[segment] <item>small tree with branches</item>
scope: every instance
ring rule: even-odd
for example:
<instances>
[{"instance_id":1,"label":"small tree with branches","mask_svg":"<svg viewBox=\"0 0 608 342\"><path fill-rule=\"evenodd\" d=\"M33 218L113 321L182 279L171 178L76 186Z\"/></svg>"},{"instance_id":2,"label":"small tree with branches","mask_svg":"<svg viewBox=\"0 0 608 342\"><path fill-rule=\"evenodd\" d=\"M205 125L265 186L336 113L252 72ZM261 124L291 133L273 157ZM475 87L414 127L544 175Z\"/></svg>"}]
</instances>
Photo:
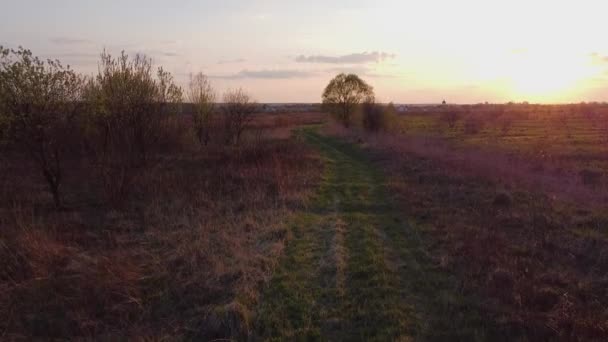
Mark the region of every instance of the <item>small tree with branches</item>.
<instances>
[{"instance_id":1,"label":"small tree with branches","mask_svg":"<svg viewBox=\"0 0 608 342\"><path fill-rule=\"evenodd\" d=\"M235 90L229 90L224 94L223 99L224 103L222 107L225 138L226 144L233 144L238 145L240 142L242 134L245 130L253 118L253 116L258 110L258 104L252 100L251 96L240 88Z\"/></svg>"},{"instance_id":2,"label":"small tree with branches","mask_svg":"<svg viewBox=\"0 0 608 342\"><path fill-rule=\"evenodd\" d=\"M25 150L33 159L40 169L48 185L56 207L62 207L62 200L60 190L64 175L63 164L66 152L74 144L66 139L66 134L75 120L77 104L80 100L81 78L69 66L65 67L57 60L49 60L45 62L34 56L31 51L20 47L16 50L0 47L0 120L4 136L8 141Z\"/></svg>"},{"instance_id":3,"label":"small tree with branches","mask_svg":"<svg viewBox=\"0 0 608 342\"><path fill-rule=\"evenodd\" d=\"M349 127L352 121L353 114L358 106L363 102L374 103L374 95L373 88L355 74L347 74L342 73L333 78L326 87L322 96L322 102L324 109L336 117L345 127Z\"/></svg>"},{"instance_id":4,"label":"small tree with branches","mask_svg":"<svg viewBox=\"0 0 608 342\"><path fill-rule=\"evenodd\" d=\"M208 79L204 74L199 72L197 75L190 75L188 94L188 100L194 105L193 124L195 132L200 144L206 146L209 142L213 119L213 115L215 108L216 94Z\"/></svg>"}]
</instances>

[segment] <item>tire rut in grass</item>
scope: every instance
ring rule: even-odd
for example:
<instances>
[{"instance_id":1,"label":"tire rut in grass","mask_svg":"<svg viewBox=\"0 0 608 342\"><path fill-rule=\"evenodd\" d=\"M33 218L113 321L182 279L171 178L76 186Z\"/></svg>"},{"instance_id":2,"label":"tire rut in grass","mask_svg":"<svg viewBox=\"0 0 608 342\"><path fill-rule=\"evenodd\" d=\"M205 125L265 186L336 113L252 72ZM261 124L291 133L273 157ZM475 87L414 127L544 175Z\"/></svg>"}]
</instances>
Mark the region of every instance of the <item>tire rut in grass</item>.
<instances>
[{"instance_id":1,"label":"tire rut in grass","mask_svg":"<svg viewBox=\"0 0 608 342\"><path fill-rule=\"evenodd\" d=\"M285 256L264 296L258 312L258 335L263 339L276 339L365 340L396 340L405 333L404 324L408 319L402 304L398 275L388 267L384 257L383 243L378 237L378 226L374 212L385 205L372 197L378 185L373 173L367 167L341 151L325 143L315 135L307 135L308 139L323 151L327 160L326 174L310 214L293 226L293 236L286 250Z\"/></svg>"},{"instance_id":2,"label":"tire rut in grass","mask_svg":"<svg viewBox=\"0 0 608 342\"><path fill-rule=\"evenodd\" d=\"M367 161L357 148L334 139L320 136L312 131L304 131L303 136L321 151L326 161L326 173L310 212L301 215L293 227L293 233L283 258L263 297L258 311L256 339L269 340L385 341L434 340L482 340L487 338L485 322L477 314L475 303L460 295L454 281L449 276L437 271L425 253L424 246L416 231L403 221L388 200L381 175Z\"/></svg>"}]
</instances>

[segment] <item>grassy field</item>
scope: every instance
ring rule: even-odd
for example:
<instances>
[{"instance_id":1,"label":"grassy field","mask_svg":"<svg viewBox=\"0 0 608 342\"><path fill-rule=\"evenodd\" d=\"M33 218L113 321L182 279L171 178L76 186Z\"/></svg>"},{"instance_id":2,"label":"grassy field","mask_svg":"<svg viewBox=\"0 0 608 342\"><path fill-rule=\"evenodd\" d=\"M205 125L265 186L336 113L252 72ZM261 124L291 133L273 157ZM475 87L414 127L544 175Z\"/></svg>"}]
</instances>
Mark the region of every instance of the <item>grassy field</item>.
<instances>
[{"instance_id":1,"label":"grassy field","mask_svg":"<svg viewBox=\"0 0 608 342\"><path fill-rule=\"evenodd\" d=\"M58 339L177 339L225 337L242 338L253 328L249 322L256 305L259 292L270 276L284 245L289 217L305 208L309 195L314 192L320 176L321 164L316 151L291 135L291 130L301 124L318 122L319 114L299 114L295 120L290 116L259 115L246 134L244 146L236 147L212 144L204 149L199 148L188 133L184 137L185 148L179 150L154 154L150 167L140 174L122 205L105 202L104 184L95 181L95 171L86 164L71 163L64 186L66 209L56 211L42 179L26 161L13 154L3 154L0 167L0 280L0 340Z\"/></svg>"},{"instance_id":2,"label":"grassy field","mask_svg":"<svg viewBox=\"0 0 608 342\"><path fill-rule=\"evenodd\" d=\"M387 195L383 176L357 147L333 138L323 137L311 130L306 130L303 134L311 144L320 150L325 160L326 170L320 188L308 213L299 216L292 224L292 235L283 259L263 297L258 313L259 320L257 325L259 337L275 340L291 340L396 341L440 339L484 340L492 337L498 339L492 319L480 313L478 302L460 288L454 278L448 273L438 271L426 255L425 246L418 232L398 210Z\"/></svg>"},{"instance_id":3,"label":"grassy field","mask_svg":"<svg viewBox=\"0 0 608 342\"><path fill-rule=\"evenodd\" d=\"M74 164L65 187L67 210L55 211L39 177L31 173L27 163L8 153L2 161L0 254L5 261L0 270L0 337L11 340L38 338L182 339L382 341L439 340L602 340L608 333L606 274L608 247L603 130L579 117L566 120L569 130L558 128L554 117L515 115L508 131L501 128L500 120L483 117L484 123L472 133L466 114L451 128L438 113L401 115L399 130L369 134L357 127L345 129L324 121L322 113L258 115L248 129L242 147L209 146L203 154L187 135L179 153L159 151L150 170L137 179L125 204L113 207L103 202L103 184L85 183L87 166ZM547 125L556 125L555 133L546 130Z\"/></svg>"},{"instance_id":4,"label":"grassy field","mask_svg":"<svg viewBox=\"0 0 608 342\"><path fill-rule=\"evenodd\" d=\"M606 176L607 146L604 139L604 116L584 117L579 115L563 118L569 107L540 106L541 113L530 113L528 107L523 113L509 112L510 126L506 132L500 128L500 116L492 117L490 112L467 112L467 106L459 108L460 119L451 127L440 112L412 113L402 115L400 128L390 133L369 134L359 129L346 130L337 126L328 126L325 133L360 146L387 178L387 193L391 195L401 214L409 218L430 243L425 250L440 270L454 273L461 287L481 298L482 311L488 314L508 339L538 340L604 340L608 332L604 307L608 300L602 286L606 283L605 258L608 254ZM470 120L475 122L475 129L470 128Z\"/></svg>"},{"instance_id":5,"label":"grassy field","mask_svg":"<svg viewBox=\"0 0 608 342\"><path fill-rule=\"evenodd\" d=\"M473 107L462 109L452 128L441 112L446 110L439 107L430 109L429 112L403 115L400 119L401 126L408 134L438 138L446 141L452 145L484 149L518 155L544 162L550 161L580 171L586 169L591 170L608 171L608 112L604 106L598 105L579 108L575 106L541 106L507 105L497 113L483 107L477 108Z\"/></svg>"}]
</instances>

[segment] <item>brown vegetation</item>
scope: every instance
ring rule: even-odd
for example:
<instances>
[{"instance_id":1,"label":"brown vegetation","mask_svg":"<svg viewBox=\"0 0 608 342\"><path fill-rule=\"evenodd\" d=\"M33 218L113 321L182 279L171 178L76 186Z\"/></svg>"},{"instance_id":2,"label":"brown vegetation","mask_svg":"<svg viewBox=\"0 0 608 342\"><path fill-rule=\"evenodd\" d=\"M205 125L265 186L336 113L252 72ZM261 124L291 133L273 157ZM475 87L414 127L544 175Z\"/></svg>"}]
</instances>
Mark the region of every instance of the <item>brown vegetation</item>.
<instances>
[{"instance_id":1,"label":"brown vegetation","mask_svg":"<svg viewBox=\"0 0 608 342\"><path fill-rule=\"evenodd\" d=\"M75 110L80 99L81 79L76 73L56 60L49 60L45 63L26 49L11 50L0 47L0 131L2 131L0 143L9 143L24 151L34 161L44 177L51 193L56 207L62 207L60 188L63 181L65 157L73 142L69 137L69 133L75 124Z\"/></svg>"},{"instance_id":2,"label":"brown vegetation","mask_svg":"<svg viewBox=\"0 0 608 342\"><path fill-rule=\"evenodd\" d=\"M208 145L202 150L190 116L177 114L182 91L172 83L171 76L160 68L155 78L150 60L142 55L130 60L125 54L116 60L104 52L98 77L87 81L82 102L76 103L74 124L68 129L61 125L57 136L69 137L72 149L62 155L62 210L55 210L36 162L15 139L7 139L0 147L0 268L0 335L2 339L144 339L241 337L249 333L252 311L260 289L270 275L287 235L285 223L291 213L305 205L308 192L317 182L321 164L315 153L291 134L296 124L317 123L315 115L275 125L249 111L231 132L242 145L226 147L223 134L210 134ZM1 123L16 123L5 103L14 98L6 90L15 80L2 84ZM239 99L233 103L250 108L252 101ZM32 109L32 117L46 113ZM27 111L20 109L13 113L29 115ZM68 113L59 109L49 114Z\"/></svg>"},{"instance_id":3,"label":"brown vegetation","mask_svg":"<svg viewBox=\"0 0 608 342\"><path fill-rule=\"evenodd\" d=\"M0 251L4 262L0 271L0 330L5 338L132 337L226 336L246 333L260 286L268 279L287 235L284 223L289 213L303 205L307 194L316 182L320 165L313 152L292 139L266 139L256 142L251 135L241 149L228 149L214 144L206 153L195 152L195 138L191 135L188 139L193 152L162 154L154 154L154 167L147 169L133 185L124 206L115 210L98 201L104 189L101 185L82 183L75 180L87 178L88 169L70 165L70 182L65 189L69 210L58 212L48 207L39 179L18 156L7 158L2 168L3 180L2 189ZM230 316L236 314L245 316L232 322ZM282 127L288 132L293 126Z\"/></svg>"},{"instance_id":4,"label":"brown vegetation","mask_svg":"<svg viewBox=\"0 0 608 342\"><path fill-rule=\"evenodd\" d=\"M397 118L396 111L392 102L385 106L375 103L367 102L362 105L362 127L369 132L383 132L390 131L395 126Z\"/></svg>"}]
</instances>

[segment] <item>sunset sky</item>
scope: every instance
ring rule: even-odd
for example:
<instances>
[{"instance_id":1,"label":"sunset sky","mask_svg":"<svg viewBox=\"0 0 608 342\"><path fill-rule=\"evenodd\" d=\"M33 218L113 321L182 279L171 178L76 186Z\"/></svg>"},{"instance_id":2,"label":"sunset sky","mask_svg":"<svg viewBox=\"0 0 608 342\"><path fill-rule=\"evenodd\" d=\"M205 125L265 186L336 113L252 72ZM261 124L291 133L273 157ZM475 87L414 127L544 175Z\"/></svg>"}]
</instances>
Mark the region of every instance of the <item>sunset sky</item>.
<instances>
[{"instance_id":1,"label":"sunset sky","mask_svg":"<svg viewBox=\"0 0 608 342\"><path fill-rule=\"evenodd\" d=\"M263 102L319 102L321 92L331 77L340 72L355 72L373 85L380 100L402 103L434 103L443 100L454 103L525 101L536 102L608 101L608 26L606 1L483 0L437 1L374 0L322 1L258 0L168 1L154 0L56 1L1 0L0 45L11 47L23 45L42 57L57 58L88 75L96 71L99 52L104 48L117 55L123 49L129 53L144 53L173 73L183 86L189 73L201 71L209 76L219 91L241 86Z\"/></svg>"}]
</instances>

